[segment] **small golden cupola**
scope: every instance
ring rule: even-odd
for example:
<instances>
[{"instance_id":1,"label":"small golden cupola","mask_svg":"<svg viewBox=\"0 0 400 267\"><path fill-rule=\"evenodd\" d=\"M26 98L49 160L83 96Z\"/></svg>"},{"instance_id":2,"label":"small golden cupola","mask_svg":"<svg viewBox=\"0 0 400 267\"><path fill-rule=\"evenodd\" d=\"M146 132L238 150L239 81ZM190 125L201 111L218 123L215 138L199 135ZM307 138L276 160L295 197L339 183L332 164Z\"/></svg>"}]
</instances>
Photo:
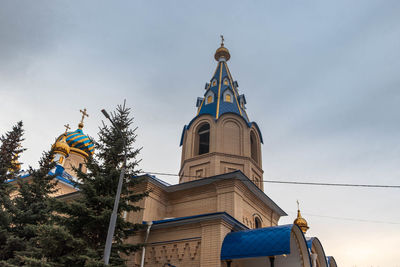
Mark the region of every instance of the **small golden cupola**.
<instances>
[{"instance_id":1,"label":"small golden cupola","mask_svg":"<svg viewBox=\"0 0 400 267\"><path fill-rule=\"evenodd\" d=\"M297 217L294 221L294 225L295 224L300 227L300 228L303 232L305 234L309 228L307 221L302 217L300 212L299 205L299 201L297 201L298 208Z\"/></svg>"},{"instance_id":2,"label":"small golden cupola","mask_svg":"<svg viewBox=\"0 0 400 267\"><path fill-rule=\"evenodd\" d=\"M60 140L60 138L53 144L52 149L55 155L53 161L54 161L59 165L63 166L66 158L68 157L71 149L67 142L66 143L67 133L68 129L70 129L69 124L65 125L66 129L64 134L62 136Z\"/></svg>"},{"instance_id":3,"label":"small golden cupola","mask_svg":"<svg viewBox=\"0 0 400 267\"><path fill-rule=\"evenodd\" d=\"M221 61L219 60L225 61L227 62L230 58L230 54L228 49L224 47L224 38L222 34L221 37L221 45L216 51L214 57L216 61Z\"/></svg>"}]
</instances>

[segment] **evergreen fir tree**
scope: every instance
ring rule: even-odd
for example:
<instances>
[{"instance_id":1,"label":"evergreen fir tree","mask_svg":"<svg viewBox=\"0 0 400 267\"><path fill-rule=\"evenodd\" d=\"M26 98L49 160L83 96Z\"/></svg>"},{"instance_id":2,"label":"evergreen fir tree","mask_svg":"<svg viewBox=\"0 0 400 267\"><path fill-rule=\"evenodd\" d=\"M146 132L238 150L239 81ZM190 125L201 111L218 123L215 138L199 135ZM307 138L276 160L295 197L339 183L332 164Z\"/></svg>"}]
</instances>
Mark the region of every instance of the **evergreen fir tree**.
<instances>
[{"instance_id":1,"label":"evergreen fir tree","mask_svg":"<svg viewBox=\"0 0 400 267\"><path fill-rule=\"evenodd\" d=\"M18 179L18 193L12 201L13 205L11 216L10 230L11 236L5 248L9 255L7 262L11 264L25 265L26 259L36 256L32 253L35 251L37 258L41 258L40 251L37 250L35 238L37 238L39 226L49 224L52 215L51 194L55 193L55 183L53 180L54 176L49 174L50 170L55 166L52 162L52 153L48 152L43 154L43 156L39 163L39 169L35 170L30 167L28 177L22 179Z\"/></svg>"},{"instance_id":2,"label":"evergreen fir tree","mask_svg":"<svg viewBox=\"0 0 400 267\"><path fill-rule=\"evenodd\" d=\"M60 221L60 215L54 211L58 200L52 196L56 193L56 187L57 181L51 172L55 165L52 152L45 152L39 162L39 168L35 170L30 168L28 177L18 181L18 194L13 200L13 211L11 214L10 241L4 249L12 254L6 261L0 262L7 266L71 266L68 262L69 257L76 257L76 255L81 253L83 243L78 239L74 238L64 226L56 224Z\"/></svg>"},{"instance_id":3,"label":"evergreen fir tree","mask_svg":"<svg viewBox=\"0 0 400 267\"><path fill-rule=\"evenodd\" d=\"M12 241L10 230L11 216L10 212L11 212L13 208L10 196L11 193L14 189L10 181L17 179L20 172L19 156L25 150L20 146L23 140L23 133L24 133L22 120L20 121L8 132L0 137L0 261L8 258L12 255L6 248Z\"/></svg>"},{"instance_id":4,"label":"evergreen fir tree","mask_svg":"<svg viewBox=\"0 0 400 267\"><path fill-rule=\"evenodd\" d=\"M28 177L18 180L18 193L13 200L14 208L12 215L12 224L11 231L14 237L14 246L17 244L13 251L18 254L18 257L14 256L9 262L24 262L25 254L32 252L31 242L36 237L37 237L39 225L45 225L49 223L52 210L50 201L51 197L51 194L55 193L55 187L54 176L49 174L50 170L55 166L52 162L52 153L45 152L39 163L39 169L35 170L30 167Z\"/></svg>"},{"instance_id":5,"label":"evergreen fir tree","mask_svg":"<svg viewBox=\"0 0 400 267\"><path fill-rule=\"evenodd\" d=\"M80 197L75 201L62 205L60 212L66 214L61 224L66 226L73 236L79 240L83 240L85 249L80 256L75 258L75 262L69 262L75 266L103 266L103 257L104 249L110 218L113 208L119 178L124 159L124 148L123 141L118 130L113 126L106 126L104 123L99 132L99 141L96 145L96 158L89 158L87 162L87 173L85 174L78 170L79 186ZM141 210L138 206L133 205L147 195L147 192L135 193L131 189L140 182L136 177L138 161L136 158L140 150L134 147L136 136L136 129L132 129L133 118L129 117L130 111L124 104L118 106L111 116L116 126L120 129L126 140L127 160L126 169L119 206L119 210L110 260L110 266L126 266L121 254L129 254L142 248L137 244L125 244L125 239L135 233L142 225L125 221L122 215L127 212Z\"/></svg>"}]
</instances>

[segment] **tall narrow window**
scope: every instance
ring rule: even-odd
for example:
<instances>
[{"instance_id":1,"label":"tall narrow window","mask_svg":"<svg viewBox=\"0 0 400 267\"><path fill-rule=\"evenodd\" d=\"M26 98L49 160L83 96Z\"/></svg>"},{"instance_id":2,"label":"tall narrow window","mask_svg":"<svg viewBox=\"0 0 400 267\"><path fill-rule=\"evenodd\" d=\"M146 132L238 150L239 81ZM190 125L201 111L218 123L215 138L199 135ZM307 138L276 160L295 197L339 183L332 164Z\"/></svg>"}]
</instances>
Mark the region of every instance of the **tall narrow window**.
<instances>
[{"instance_id":1,"label":"tall narrow window","mask_svg":"<svg viewBox=\"0 0 400 267\"><path fill-rule=\"evenodd\" d=\"M210 134L210 125L207 123L206 123L199 128L198 133L198 155L201 155L209 152Z\"/></svg>"},{"instance_id":2,"label":"tall narrow window","mask_svg":"<svg viewBox=\"0 0 400 267\"><path fill-rule=\"evenodd\" d=\"M255 228L262 228L262 224L260 219L257 217L255 219Z\"/></svg>"},{"instance_id":3,"label":"tall narrow window","mask_svg":"<svg viewBox=\"0 0 400 267\"><path fill-rule=\"evenodd\" d=\"M250 136L251 152L251 158L257 162L258 164L258 155L257 140L255 135L253 131L251 131Z\"/></svg>"},{"instance_id":4,"label":"tall narrow window","mask_svg":"<svg viewBox=\"0 0 400 267\"><path fill-rule=\"evenodd\" d=\"M213 102L213 98L210 94L207 98L207 104L209 104Z\"/></svg>"}]
</instances>

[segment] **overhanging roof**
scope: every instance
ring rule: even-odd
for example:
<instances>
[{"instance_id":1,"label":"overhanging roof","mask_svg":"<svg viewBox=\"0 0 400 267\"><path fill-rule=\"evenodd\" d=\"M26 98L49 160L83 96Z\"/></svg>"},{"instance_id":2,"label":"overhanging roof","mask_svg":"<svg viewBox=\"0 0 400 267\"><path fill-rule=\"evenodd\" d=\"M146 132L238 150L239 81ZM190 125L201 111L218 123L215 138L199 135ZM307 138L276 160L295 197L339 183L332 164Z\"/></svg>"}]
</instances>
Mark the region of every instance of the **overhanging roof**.
<instances>
[{"instance_id":1,"label":"overhanging roof","mask_svg":"<svg viewBox=\"0 0 400 267\"><path fill-rule=\"evenodd\" d=\"M148 177L150 182L160 187L167 192L174 192L182 190L185 190L205 185L211 184L217 181L225 180L234 179L241 181L249 190L276 213L280 216L287 216L287 214L271 199L260 189L244 174L239 169L237 171L200 179L192 181L169 186L162 182L160 182L160 179L154 177L154 176L147 174L138 177Z\"/></svg>"},{"instance_id":2,"label":"overhanging roof","mask_svg":"<svg viewBox=\"0 0 400 267\"><path fill-rule=\"evenodd\" d=\"M234 231L239 231L243 230L248 229L247 227L238 221L226 212L218 212L214 213L210 213L191 216L164 219L162 220L152 221L152 229L156 229L163 228L178 226L212 220L220 219L232 225ZM143 222L144 224L148 224L148 222Z\"/></svg>"}]
</instances>

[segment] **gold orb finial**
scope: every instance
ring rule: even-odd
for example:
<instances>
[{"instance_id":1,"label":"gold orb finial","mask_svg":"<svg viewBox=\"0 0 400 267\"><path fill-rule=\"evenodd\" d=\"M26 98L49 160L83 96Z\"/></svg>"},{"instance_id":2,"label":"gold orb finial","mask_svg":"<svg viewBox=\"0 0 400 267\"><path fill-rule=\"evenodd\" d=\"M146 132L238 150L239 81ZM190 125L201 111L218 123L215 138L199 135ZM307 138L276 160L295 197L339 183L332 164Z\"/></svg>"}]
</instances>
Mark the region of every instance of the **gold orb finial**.
<instances>
[{"instance_id":1,"label":"gold orb finial","mask_svg":"<svg viewBox=\"0 0 400 267\"><path fill-rule=\"evenodd\" d=\"M80 110L81 114L82 112L82 117L80 123L78 125L79 129L82 129L84 126L83 122L86 115L86 117L89 117L89 114L85 111L87 111L85 107L84 110Z\"/></svg>"},{"instance_id":2,"label":"gold orb finial","mask_svg":"<svg viewBox=\"0 0 400 267\"><path fill-rule=\"evenodd\" d=\"M302 217L300 211L299 206L299 202L300 201L296 200L298 208L297 217L294 221L294 224L298 225L303 232L305 234L309 228L307 221Z\"/></svg>"},{"instance_id":3,"label":"gold orb finial","mask_svg":"<svg viewBox=\"0 0 400 267\"><path fill-rule=\"evenodd\" d=\"M216 61L221 61L219 60L224 59L226 61L228 61L230 58L230 54L228 49L224 47L224 43L225 39L224 39L223 35L220 35L221 39L221 45L216 51L214 57Z\"/></svg>"}]
</instances>

